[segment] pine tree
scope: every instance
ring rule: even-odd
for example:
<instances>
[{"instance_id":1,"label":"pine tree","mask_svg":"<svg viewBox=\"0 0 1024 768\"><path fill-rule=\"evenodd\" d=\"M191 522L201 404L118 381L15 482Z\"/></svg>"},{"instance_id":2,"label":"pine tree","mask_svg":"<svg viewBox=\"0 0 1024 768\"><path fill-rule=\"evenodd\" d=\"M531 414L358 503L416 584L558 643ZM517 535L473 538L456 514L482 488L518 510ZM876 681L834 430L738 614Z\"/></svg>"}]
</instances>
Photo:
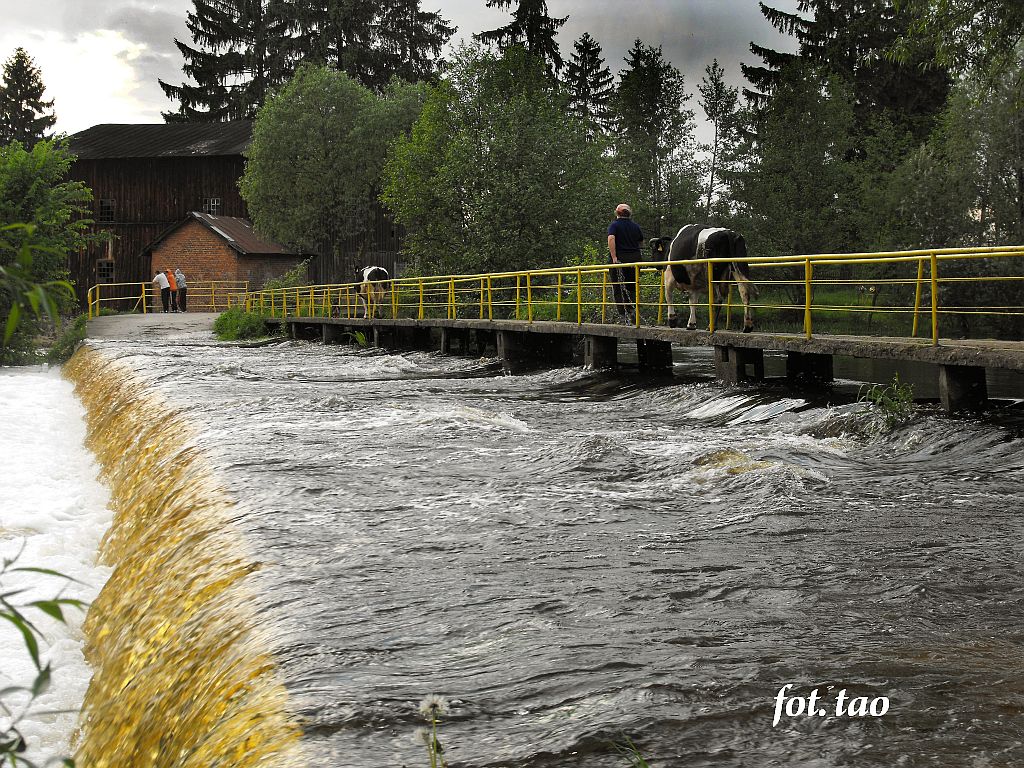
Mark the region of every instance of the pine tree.
<instances>
[{"instance_id":1,"label":"pine tree","mask_svg":"<svg viewBox=\"0 0 1024 768\"><path fill-rule=\"evenodd\" d=\"M757 90L744 89L744 94L756 104L762 106L777 84L783 68L795 59L819 68L824 77L837 76L851 88L854 96L854 108L860 130L867 130L874 118L883 118L921 139L926 137L945 102L951 84L948 72L940 67L922 67L923 62L934 60L934 53L921 48L903 61L896 61L889 54L893 47L916 21L906 8L897 7L895 0L798 0L796 13L787 13L760 3L761 13L780 32L796 37L799 46L796 54L781 53L752 43L751 50L764 60L764 66L740 65L744 75Z\"/></svg>"},{"instance_id":2,"label":"pine tree","mask_svg":"<svg viewBox=\"0 0 1024 768\"><path fill-rule=\"evenodd\" d=\"M194 10L187 14L187 25L196 48L174 40L185 60L183 71L196 84L183 83L177 86L159 81L167 97L179 102L178 112L164 112L167 122L217 121L253 118L270 90L284 82L291 72L285 45L289 23L285 14L288 5L280 0L193 0Z\"/></svg>"},{"instance_id":3,"label":"pine tree","mask_svg":"<svg viewBox=\"0 0 1024 768\"><path fill-rule=\"evenodd\" d=\"M710 220L712 197L717 188L720 163L723 149L730 140L734 129L734 122L738 100L738 89L725 85L724 72L715 58L712 64L706 67L705 76L698 88L700 95L698 101L713 129L713 138L711 144L705 148L709 152L708 177L705 205L705 218Z\"/></svg>"},{"instance_id":4,"label":"pine tree","mask_svg":"<svg viewBox=\"0 0 1024 768\"><path fill-rule=\"evenodd\" d=\"M45 134L56 122L55 114L46 112L53 109L54 101L43 101L45 87L42 81L41 73L25 50L19 47L4 65L3 82L0 86L0 146L17 140L28 148L43 139Z\"/></svg>"},{"instance_id":5,"label":"pine tree","mask_svg":"<svg viewBox=\"0 0 1024 768\"><path fill-rule=\"evenodd\" d=\"M454 32L454 28L438 13L423 12L419 0L290 0L293 38L291 46L295 57L322 63L345 72L365 86L379 93L383 92L391 78L396 76L411 82L432 79L436 73L442 49Z\"/></svg>"},{"instance_id":6,"label":"pine tree","mask_svg":"<svg viewBox=\"0 0 1024 768\"><path fill-rule=\"evenodd\" d=\"M547 0L518 0L512 21L504 27L475 34L474 38L488 44L495 44L502 50L513 45L522 45L532 54L544 60L549 75L556 74L561 71L563 64L556 38L557 31L566 23L568 16L560 18L548 16ZM497 7L503 9L509 8L514 0L486 0L487 8Z\"/></svg>"},{"instance_id":7,"label":"pine tree","mask_svg":"<svg viewBox=\"0 0 1024 768\"><path fill-rule=\"evenodd\" d=\"M574 115L586 123L606 132L611 124L611 102L615 93L613 78L603 58L600 44L587 32L574 43L574 52L566 67L565 84L570 100L570 108Z\"/></svg>"}]
</instances>

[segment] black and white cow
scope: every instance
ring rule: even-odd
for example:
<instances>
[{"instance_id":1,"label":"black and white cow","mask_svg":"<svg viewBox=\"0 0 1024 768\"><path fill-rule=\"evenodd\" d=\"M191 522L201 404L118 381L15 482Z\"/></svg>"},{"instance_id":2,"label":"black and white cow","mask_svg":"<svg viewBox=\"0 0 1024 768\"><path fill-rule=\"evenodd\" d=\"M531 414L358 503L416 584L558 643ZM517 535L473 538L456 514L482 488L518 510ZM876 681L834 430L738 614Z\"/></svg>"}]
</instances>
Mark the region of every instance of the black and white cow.
<instances>
[{"instance_id":1,"label":"black and white cow","mask_svg":"<svg viewBox=\"0 0 1024 768\"><path fill-rule=\"evenodd\" d=\"M386 296L386 289L385 282L390 279L388 271L384 267L374 266L366 266L359 271L356 278L358 285L358 301L363 310L363 317L368 318L376 315Z\"/></svg>"},{"instance_id":2,"label":"black and white cow","mask_svg":"<svg viewBox=\"0 0 1024 768\"><path fill-rule=\"evenodd\" d=\"M728 282L735 280L744 306L744 332L752 331L754 326L750 309L751 296L756 294L756 288L750 280L749 266L746 262L747 253L744 238L731 230L692 224L682 227L674 238L652 238L651 243L653 258L660 261L724 258L738 259L732 263L719 262L712 265L717 307L725 298ZM664 289L668 312L669 325L676 328L679 323L675 315L673 292L677 288L687 292L689 296L690 313L686 328L692 330L696 329L697 292L707 292L707 267L705 263L671 265L664 273Z\"/></svg>"}]
</instances>

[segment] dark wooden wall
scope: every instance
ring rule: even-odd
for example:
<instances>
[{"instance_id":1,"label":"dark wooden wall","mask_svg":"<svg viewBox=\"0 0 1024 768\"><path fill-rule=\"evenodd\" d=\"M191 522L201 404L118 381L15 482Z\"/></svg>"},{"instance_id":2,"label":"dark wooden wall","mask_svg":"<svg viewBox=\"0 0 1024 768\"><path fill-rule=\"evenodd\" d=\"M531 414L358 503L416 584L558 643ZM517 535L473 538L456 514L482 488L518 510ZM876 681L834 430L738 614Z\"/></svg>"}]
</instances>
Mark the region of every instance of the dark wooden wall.
<instances>
[{"instance_id":1,"label":"dark wooden wall","mask_svg":"<svg viewBox=\"0 0 1024 768\"><path fill-rule=\"evenodd\" d=\"M110 232L115 236L114 242L96 244L72 256L69 266L79 300L84 302L88 289L97 282L96 262L109 256L115 261L114 282L141 282L149 279L149 260L143 254L147 246L169 227L180 222L192 211L201 211L204 198L219 197L221 201L220 215L247 217L247 210L237 187L244 168L244 158L240 155L221 157L100 159L75 161L68 177L84 182L93 192L93 219L99 218L99 199L114 199L114 223L97 223L93 229Z\"/></svg>"},{"instance_id":2,"label":"dark wooden wall","mask_svg":"<svg viewBox=\"0 0 1024 768\"><path fill-rule=\"evenodd\" d=\"M405 233L403 228L395 223L382 205L374 204L367 221L339 221L330 228L317 248L318 256L311 261L308 274L313 283L328 284L353 282L357 272L366 266L380 266L386 268L391 276L399 276L402 269L402 258L400 254Z\"/></svg>"}]
</instances>

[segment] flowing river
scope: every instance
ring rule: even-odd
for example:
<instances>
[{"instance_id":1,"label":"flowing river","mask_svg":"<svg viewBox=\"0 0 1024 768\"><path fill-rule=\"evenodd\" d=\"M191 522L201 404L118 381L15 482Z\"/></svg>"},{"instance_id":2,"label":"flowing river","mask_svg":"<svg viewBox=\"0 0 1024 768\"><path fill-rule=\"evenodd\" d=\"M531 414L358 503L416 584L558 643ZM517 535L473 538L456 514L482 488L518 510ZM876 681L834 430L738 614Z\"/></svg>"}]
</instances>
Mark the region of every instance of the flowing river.
<instances>
[{"instance_id":1,"label":"flowing river","mask_svg":"<svg viewBox=\"0 0 1024 768\"><path fill-rule=\"evenodd\" d=\"M952 419L925 405L909 423L889 431L851 397L857 386L809 399L774 385L727 388L709 378L707 351L679 352L674 380L562 369L508 378L495 362L292 342L257 348L228 347L184 337L144 344L93 342L101 360L113 360L155 396L111 431L108 472L122 454L115 440L136 440L143 458L159 443L165 458L134 471L176 483L173 495L188 500L197 483L194 466L168 462L202 460L207 482L227 499L203 535L241 540L198 544L194 534L180 536L161 570L113 578L101 613L120 617L119 595L159 592L178 558L229 552L245 591L217 593L216 623L181 620L178 666L199 655L214 669L220 656L191 648L243 621L256 670L276 669L255 690L267 711L280 704L302 731L298 741L306 766L429 766L425 746L414 737L422 697L440 693L450 702L439 733L452 768L627 766L614 744L632 740L653 766L1008 766L1024 764L1024 580L1021 490L1024 468L1019 409L1006 405L983 420ZM789 714L776 696L788 684L787 697L807 697L817 688L827 714ZM151 524L133 523L107 544L133 556ZM80 393L113 373L94 366L76 374ZM122 664L108 689L116 707L129 678ZM137 707L159 725L162 694ZM106 751L138 725L125 723L107 733ZM862 707L835 713L841 690ZM181 699L214 696L206 683ZM110 394L108 420L125 410ZM236 755L259 747L238 737ZM173 609L158 631L175 631ZM122 466L120 483L142 482Z\"/></svg>"}]
</instances>

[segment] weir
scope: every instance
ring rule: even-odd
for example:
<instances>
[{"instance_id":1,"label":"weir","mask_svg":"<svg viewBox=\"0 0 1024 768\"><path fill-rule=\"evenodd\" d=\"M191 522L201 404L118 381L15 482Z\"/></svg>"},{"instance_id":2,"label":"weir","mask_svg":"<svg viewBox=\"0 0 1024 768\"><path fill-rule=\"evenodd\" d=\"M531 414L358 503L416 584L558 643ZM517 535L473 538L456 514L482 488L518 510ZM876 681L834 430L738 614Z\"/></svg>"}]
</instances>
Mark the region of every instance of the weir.
<instances>
[{"instance_id":1,"label":"weir","mask_svg":"<svg viewBox=\"0 0 1024 768\"><path fill-rule=\"evenodd\" d=\"M250 578L260 565L232 518L236 504L221 488L182 416L146 388L124 365L84 346L63 369L87 409L88 445L96 455L111 491L113 519L99 555L114 571L87 615L85 653L94 673L83 707L75 758L79 765L99 768L296 766L304 765L298 744L302 732L289 708L289 699L276 665L266 618L256 614Z\"/></svg>"},{"instance_id":2,"label":"weir","mask_svg":"<svg viewBox=\"0 0 1024 768\"><path fill-rule=\"evenodd\" d=\"M795 334L692 331L678 328L542 321L454 319L369 319L295 316L286 318L267 318L267 324L283 324L291 338L321 339L332 342L353 338L356 332L364 333L378 348L439 350L444 354L483 354L487 341L470 344L473 333L479 339L497 338L494 347L506 370L512 372L539 366L581 364L595 369L616 366L618 342L636 343L639 367L652 372L671 370L671 346L714 347L716 376L726 383L764 380L764 352L785 352L787 380L800 385L827 385L833 381L833 357L840 356L934 365L944 408L948 411L978 410L986 407L985 369L1024 371L1024 343L1009 341L943 339L941 345L908 338L833 336L804 337Z\"/></svg>"}]
</instances>

